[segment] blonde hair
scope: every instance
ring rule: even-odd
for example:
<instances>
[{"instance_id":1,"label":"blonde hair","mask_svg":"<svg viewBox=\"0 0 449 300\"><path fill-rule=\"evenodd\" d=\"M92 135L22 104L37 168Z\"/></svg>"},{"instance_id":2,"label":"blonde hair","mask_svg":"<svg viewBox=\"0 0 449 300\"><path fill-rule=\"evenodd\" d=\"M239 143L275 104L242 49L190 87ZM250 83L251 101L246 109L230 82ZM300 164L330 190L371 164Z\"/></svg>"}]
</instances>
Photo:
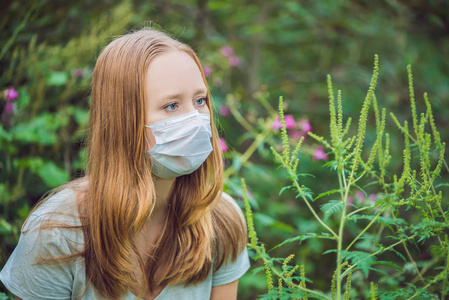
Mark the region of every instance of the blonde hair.
<instances>
[{"instance_id":1,"label":"blonde hair","mask_svg":"<svg viewBox=\"0 0 449 300\"><path fill-rule=\"evenodd\" d=\"M85 260L87 278L101 296L110 299L120 299L134 281L143 283L142 294L159 286L179 284L194 284L205 281L213 265L216 272L226 259L235 260L246 244L246 230L241 216L229 201L221 201L223 166L217 131L214 125L211 104L207 101L211 116L213 151L199 169L190 174L176 178L169 198L168 209L164 227L154 250L147 259L140 257L135 238L150 216L155 204L155 191L148 157L145 147L145 115L147 110L145 98L145 79L148 66L155 57L169 51L183 51L194 59L203 76L204 83L207 84L200 62L191 48L161 32L151 29L143 29L118 38L109 44L100 54L94 70L87 146L88 157L86 177L70 182L57 190L70 186L77 192L78 208L84 236L84 247L79 253ZM136 278L134 261L138 261L144 279ZM160 279L154 281L156 270Z\"/></svg>"}]
</instances>

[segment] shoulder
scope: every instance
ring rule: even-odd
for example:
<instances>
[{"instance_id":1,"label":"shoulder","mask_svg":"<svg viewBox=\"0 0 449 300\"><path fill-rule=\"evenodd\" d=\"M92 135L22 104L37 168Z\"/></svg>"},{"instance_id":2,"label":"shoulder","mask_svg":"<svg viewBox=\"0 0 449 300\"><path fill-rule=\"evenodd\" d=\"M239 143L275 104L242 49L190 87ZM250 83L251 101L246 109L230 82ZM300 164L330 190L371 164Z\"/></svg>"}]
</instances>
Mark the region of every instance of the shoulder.
<instances>
[{"instance_id":1,"label":"shoulder","mask_svg":"<svg viewBox=\"0 0 449 300\"><path fill-rule=\"evenodd\" d=\"M224 202L228 204L231 204L233 209L235 209L235 211L242 215L243 218L243 214L242 210L234 198L228 194L224 192L222 192L221 197L221 202Z\"/></svg>"},{"instance_id":2,"label":"shoulder","mask_svg":"<svg viewBox=\"0 0 449 300\"><path fill-rule=\"evenodd\" d=\"M80 225L78 211L76 203L76 193L71 189L64 189L43 200L31 213L25 222L21 232L24 232L34 230L46 225L46 223L55 225L54 228L58 224L64 227L67 226L75 226Z\"/></svg>"},{"instance_id":3,"label":"shoulder","mask_svg":"<svg viewBox=\"0 0 449 300\"><path fill-rule=\"evenodd\" d=\"M225 201L233 205L235 209L241 212L241 210L239 206L234 198L228 194L224 192L222 192L221 197L221 201Z\"/></svg>"},{"instance_id":4,"label":"shoulder","mask_svg":"<svg viewBox=\"0 0 449 300\"><path fill-rule=\"evenodd\" d=\"M19 242L20 246L25 250L38 250L43 254L50 257L54 257L72 254L82 247L84 237L81 228L81 224L78 212L75 192L71 189L64 189L46 199L35 209L31 213L22 228L22 233Z\"/></svg>"}]
</instances>

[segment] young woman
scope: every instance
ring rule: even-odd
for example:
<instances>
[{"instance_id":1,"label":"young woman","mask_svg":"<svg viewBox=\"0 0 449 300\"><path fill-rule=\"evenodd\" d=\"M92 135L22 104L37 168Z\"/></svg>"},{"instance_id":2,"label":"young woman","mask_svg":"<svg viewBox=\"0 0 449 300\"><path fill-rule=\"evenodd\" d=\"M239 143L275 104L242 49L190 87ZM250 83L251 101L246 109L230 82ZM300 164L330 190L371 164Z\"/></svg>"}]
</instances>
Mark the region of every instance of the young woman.
<instances>
[{"instance_id":1,"label":"young woman","mask_svg":"<svg viewBox=\"0 0 449 300\"><path fill-rule=\"evenodd\" d=\"M20 299L184 299L236 299L238 280L250 267L246 249L246 230L242 213L232 198L222 192L222 157L214 124L207 84L198 58L189 47L160 32L150 29L144 29L116 39L103 50L96 64L93 77L88 139L88 162L85 176L60 187L33 209L23 227L19 243L0 274L0 278L7 288Z\"/></svg>"}]
</instances>

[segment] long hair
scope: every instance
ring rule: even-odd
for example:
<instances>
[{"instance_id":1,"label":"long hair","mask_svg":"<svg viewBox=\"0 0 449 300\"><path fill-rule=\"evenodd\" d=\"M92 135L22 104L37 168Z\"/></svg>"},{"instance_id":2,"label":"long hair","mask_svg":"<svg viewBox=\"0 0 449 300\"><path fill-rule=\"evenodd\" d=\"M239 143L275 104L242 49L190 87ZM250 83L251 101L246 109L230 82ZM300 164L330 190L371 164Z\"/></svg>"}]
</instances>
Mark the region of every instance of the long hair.
<instances>
[{"instance_id":1,"label":"long hair","mask_svg":"<svg viewBox=\"0 0 449 300\"><path fill-rule=\"evenodd\" d=\"M143 29L118 38L109 44L101 53L94 69L87 145L88 155L86 176L82 179L63 186L76 188L78 208L84 236L84 247L79 253L85 260L87 279L101 296L110 299L120 299L134 282L138 282L142 287L140 295L159 286L179 284L194 284L204 281L211 270L215 271L228 259L235 260L246 244L246 228L240 215L229 201L221 201L223 171L222 154L219 146L217 130L214 125L211 103L207 101L211 117L213 151L199 169L190 174L176 178L169 197L168 208L163 229L152 253L148 256L141 256L136 243L136 237L148 220L155 205L155 192L149 159L145 148L146 144L145 117L146 113L145 86L147 69L154 58L169 51L183 51L193 58L201 72L205 84L207 84L200 62L191 48L161 32L151 29ZM136 261L141 271L136 272ZM143 278L135 278L137 273ZM158 275L155 281L156 270Z\"/></svg>"}]
</instances>

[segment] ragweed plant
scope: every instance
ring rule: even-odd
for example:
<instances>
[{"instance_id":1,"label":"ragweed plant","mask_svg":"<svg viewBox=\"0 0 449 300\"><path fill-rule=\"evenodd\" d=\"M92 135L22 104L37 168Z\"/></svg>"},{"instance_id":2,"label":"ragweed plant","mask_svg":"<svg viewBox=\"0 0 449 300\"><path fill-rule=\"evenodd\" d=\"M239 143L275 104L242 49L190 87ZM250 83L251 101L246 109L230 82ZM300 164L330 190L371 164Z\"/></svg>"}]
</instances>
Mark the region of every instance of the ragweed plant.
<instances>
[{"instance_id":1,"label":"ragweed plant","mask_svg":"<svg viewBox=\"0 0 449 300\"><path fill-rule=\"evenodd\" d=\"M315 290L306 277L304 267L289 266L292 255L283 260L282 272L275 265L280 259L271 258L257 237L247 196L245 183L242 179L250 241L249 246L264 263L268 286L268 292L262 299L351 299L356 292L352 293L351 277L357 270L368 280L369 272L376 271L388 277L398 277L405 274L405 268L411 267L415 276L400 284L402 289L390 291L382 286L383 277L374 277L379 282L371 282L369 293L363 295L371 299L445 299L449 291L448 279L449 255L447 206L443 202L442 188L448 184L437 182L443 169L449 169L444 159L445 147L436 126L428 96L424 93L425 112L419 114L415 99L411 67L408 65L408 74L412 127L405 120L402 124L392 112L390 116L404 136L404 148L402 152L403 167L401 174L392 174L389 165L392 159L390 151L390 136L386 130L386 109L380 109L375 94L379 70L378 58L376 54L373 73L368 91L362 105L356 130L351 135L351 118L345 120L343 114L342 93L338 90L336 100L331 77L327 78L330 120L330 139L309 132L310 136L322 144L334 158L325 165L335 173L338 185L326 192L316 195L307 187L300 182L299 163L297 156L302 144L303 138L294 147L290 145L285 123L283 99L279 99L279 115L282 125L281 134L283 147L282 151L271 150L279 165L286 170L292 185L284 187L281 192L287 189L293 190L297 198L302 201L325 232L321 233L309 232L289 239L274 247L309 239L326 239L334 242L335 247L324 252L335 256L335 269L328 291ZM349 201L351 193L356 190L364 192L366 188L378 191L375 201L356 206ZM414 249L425 243L434 258L430 261L421 259ZM376 136L373 144L369 145L366 139L369 118L374 118ZM320 207L323 214L315 209L315 202L325 200L331 195L338 200L329 200ZM394 252L403 262L402 266L388 259L388 252ZM348 230L348 226L361 223L362 227L355 231ZM338 220L337 224L329 222L330 215ZM278 287L272 285L277 277ZM411 214L420 218L409 218Z\"/></svg>"}]
</instances>

